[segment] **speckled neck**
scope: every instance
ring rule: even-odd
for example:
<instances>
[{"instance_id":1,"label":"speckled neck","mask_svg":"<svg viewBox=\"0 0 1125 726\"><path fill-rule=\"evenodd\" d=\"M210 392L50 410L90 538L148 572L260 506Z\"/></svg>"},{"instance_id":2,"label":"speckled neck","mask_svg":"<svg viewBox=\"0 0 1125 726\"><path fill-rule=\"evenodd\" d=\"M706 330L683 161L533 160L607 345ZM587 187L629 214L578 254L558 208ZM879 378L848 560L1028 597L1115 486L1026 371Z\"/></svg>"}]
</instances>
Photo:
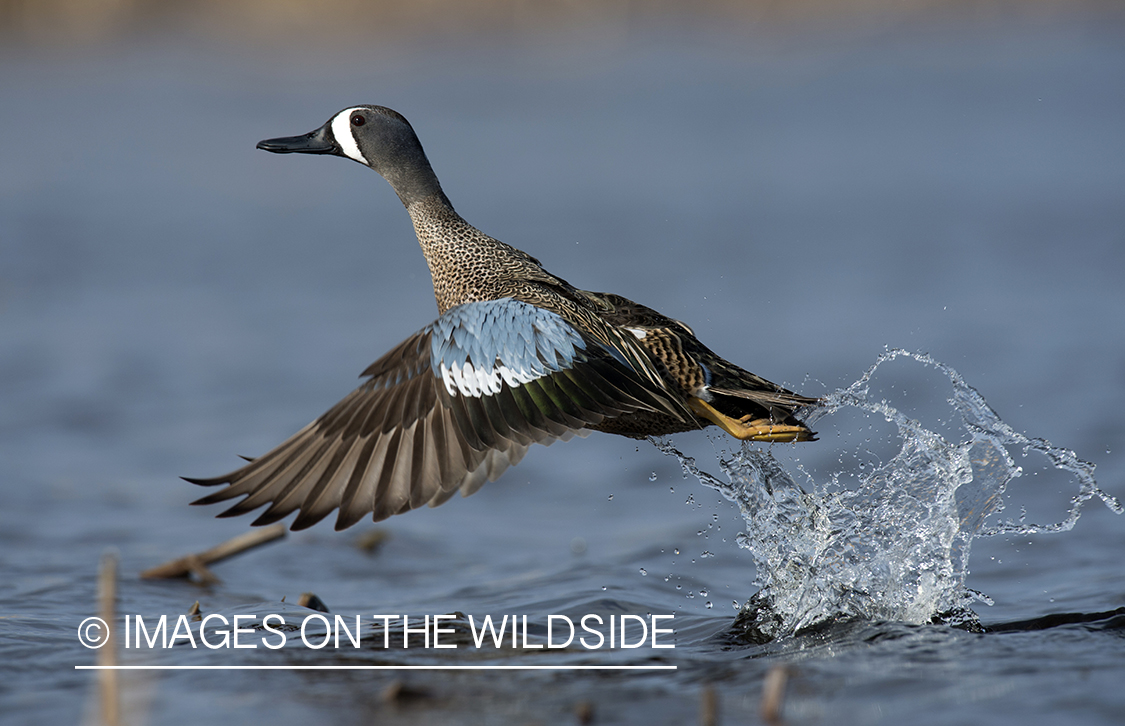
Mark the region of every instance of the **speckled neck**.
<instances>
[{"instance_id":1,"label":"speckled neck","mask_svg":"<svg viewBox=\"0 0 1125 726\"><path fill-rule=\"evenodd\" d=\"M498 264L506 255L508 246L484 234L465 221L453 208L444 194L440 193L410 204L407 208L413 222L417 237L431 273L435 296L440 313L466 302L495 299L495 283L502 265Z\"/></svg>"}]
</instances>

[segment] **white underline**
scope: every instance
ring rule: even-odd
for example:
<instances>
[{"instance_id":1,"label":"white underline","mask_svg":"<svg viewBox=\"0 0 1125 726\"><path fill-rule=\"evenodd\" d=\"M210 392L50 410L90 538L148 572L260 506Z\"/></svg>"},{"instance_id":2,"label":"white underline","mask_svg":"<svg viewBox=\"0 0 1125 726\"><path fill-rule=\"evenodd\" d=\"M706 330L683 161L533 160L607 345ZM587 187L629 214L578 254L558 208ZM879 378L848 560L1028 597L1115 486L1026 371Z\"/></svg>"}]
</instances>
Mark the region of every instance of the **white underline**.
<instances>
[{"instance_id":1,"label":"white underline","mask_svg":"<svg viewBox=\"0 0 1125 726\"><path fill-rule=\"evenodd\" d=\"M231 666L209 665L118 665L110 666L88 665L75 665L75 670L675 670L679 667L672 665L604 665L582 666L552 665L352 665L236 665Z\"/></svg>"}]
</instances>

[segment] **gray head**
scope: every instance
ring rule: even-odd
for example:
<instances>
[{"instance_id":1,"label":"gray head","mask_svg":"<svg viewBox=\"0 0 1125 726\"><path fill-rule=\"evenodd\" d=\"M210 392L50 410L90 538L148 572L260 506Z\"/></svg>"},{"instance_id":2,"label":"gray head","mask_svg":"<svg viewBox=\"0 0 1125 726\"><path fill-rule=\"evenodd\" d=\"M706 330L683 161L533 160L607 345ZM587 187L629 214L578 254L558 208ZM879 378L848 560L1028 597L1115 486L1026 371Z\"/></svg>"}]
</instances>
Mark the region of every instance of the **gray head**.
<instances>
[{"instance_id":1,"label":"gray head","mask_svg":"<svg viewBox=\"0 0 1125 726\"><path fill-rule=\"evenodd\" d=\"M389 182L405 206L443 192L416 135L409 123L402 115L388 108L370 105L347 108L339 112L321 127L305 135L264 140L257 144L257 148L276 153L330 154L350 158L375 170Z\"/></svg>"}]
</instances>

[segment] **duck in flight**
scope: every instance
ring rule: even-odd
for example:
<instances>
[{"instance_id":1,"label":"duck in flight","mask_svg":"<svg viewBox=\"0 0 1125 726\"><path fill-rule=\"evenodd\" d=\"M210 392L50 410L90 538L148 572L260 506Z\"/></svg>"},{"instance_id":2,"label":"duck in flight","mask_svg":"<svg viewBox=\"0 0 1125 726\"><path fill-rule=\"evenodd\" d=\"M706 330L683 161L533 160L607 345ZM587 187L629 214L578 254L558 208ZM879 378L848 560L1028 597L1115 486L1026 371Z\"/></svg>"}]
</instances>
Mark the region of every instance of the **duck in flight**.
<instances>
[{"instance_id":1,"label":"duck in flight","mask_svg":"<svg viewBox=\"0 0 1125 726\"><path fill-rule=\"evenodd\" d=\"M236 516L269 505L252 524L269 524L298 511L292 530L308 528L338 508L336 530L348 528L370 513L376 521L428 504L436 507L458 492L467 497L519 461L533 443L547 444L597 430L637 438L718 426L737 439L767 442L813 441L816 436L793 414L814 402L726 361L699 341L687 325L618 295L581 290L545 270L536 258L474 229L451 207L408 120L389 108L365 105L347 108L307 135L263 140L256 147L274 153L328 154L349 158L375 170L389 182L408 211L432 277L439 317L365 369L360 387L273 450L224 476L186 480L204 486L228 486L192 503L209 504L245 497L218 516Z\"/></svg>"}]
</instances>

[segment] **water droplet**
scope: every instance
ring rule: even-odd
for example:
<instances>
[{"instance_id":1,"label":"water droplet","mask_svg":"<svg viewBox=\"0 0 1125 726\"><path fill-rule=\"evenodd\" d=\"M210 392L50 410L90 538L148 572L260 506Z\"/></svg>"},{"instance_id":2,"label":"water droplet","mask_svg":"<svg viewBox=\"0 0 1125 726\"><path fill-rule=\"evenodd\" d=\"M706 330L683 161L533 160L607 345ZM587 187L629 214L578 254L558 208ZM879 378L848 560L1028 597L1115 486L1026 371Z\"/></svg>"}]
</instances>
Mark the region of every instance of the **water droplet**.
<instances>
[{"instance_id":1,"label":"water droplet","mask_svg":"<svg viewBox=\"0 0 1125 726\"><path fill-rule=\"evenodd\" d=\"M955 371L928 356L888 349L864 378L828 406L834 411L848 407L869 419L847 432L846 452L835 456L843 470L820 482L803 470L800 476L766 450L738 447L720 463L727 482L699 470L689 458L663 448L678 457L684 473L731 500L748 504L729 537L697 526L697 531L714 532L752 551L779 604L780 630L819 616L809 608L838 607L839 584L870 577L887 585L878 590L880 601L894 611L913 612L963 591L964 563L941 560L948 521L956 517L955 479L948 464L973 459L973 489L981 489L985 497L996 495L978 517L983 522L1001 500L997 490L1021 472L1010 463L1024 444L1025 454L1044 454L1044 450L1008 433L975 391L970 391ZM909 359L948 377L958 403L948 416L936 416L941 425L955 431L960 425L960 408L968 408L975 425L971 444L956 443L959 437L936 437L895 407L914 384L885 381L881 388L867 386L879 364L896 359ZM809 562L794 553L822 547L829 538L835 551L863 549L864 558ZM915 533L924 544L921 560L904 569L896 548L903 532ZM1021 515L1009 551L1032 547L1019 538L1034 531ZM918 502L907 488L917 482L939 495L934 501ZM831 528L834 513L843 513L857 523L843 531ZM960 534L966 543L980 533L966 524ZM909 458L893 455L899 450L926 454ZM1045 476L1058 466L1043 465ZM814 590L821 600L803 597ZM978 460L989 464L976 472ZM704 519L718 524L717 514ZM754 523L748 534L739 531ZM698 559L710 555L696 550ZM884 428L884 421L898 432ZM802 593L800 601L790 595Z\"/></svg>"},{"instance_id":2,"label":"water droplet","mask_svg":"<svg viewBox=\"0 0 1125 726\"><path fill-rule=\"evenodd\" d=\"M603 591L607 591L608 587L603 585L602 588Z\"/></svg>"},{"instance_id":3,"label":"water droplet","mask_svg":"<svg viewBox=\"0 0 1125 726\"><path fill-rule=\"evenodd\" d=\"M709 551L705 551L701 553L700 557L703 558L707 558L714 557L715 555Z\"/></svg>"},{"instance_id":4,"label":"water droplet","mask_svg":"<svg viewBox=\"0 0 1125 726\"><path fill-rule=\"evenodd\" d=\"M675 586L676 590L678 590L682 589L682 585L678 584Z\"/></svg>"},{"instance_id":5,"label":"water droplet","mask_svg":"<svg viewBox=\"0 0 1125 726\"><path fill-rule=\"evenodd\" d=\"M647 572L645 568L644 569L643 567L639 569L640 574L643 576L647 576Z\"/></svg>"},{"instance_id":6,"label":"water droplet","mask_svg":"<svg viewBox=\"0 0 1125 726\"><path fill-rule=\"evenodd\" d=\"M679 555L680 554L680 550L677 548L674 549L674 554L677 555Z\"/></svg>"},{"instance_id":7,"label":"water droplet","mask_svg":"<svg viewBox=\"0 0 1125 726\"><path fill-rule=\"evenodd\" d=\"M614 496L615 495L611 494L608 496L608 500L611 501L613 500Z\"/></svg>"},{"instance_id":8,"label":"water droplet","mask_svg":"<svg viewBox=\"0 0 1125 726\"><path fill-rule=\"evenodd\" d=\"M649 477L649 481L656 481L658 477L657 478L657 474L655 471L651 473Z\"/></svg>"},{"instance_id":9,"label":"water droplet","mask_svg":"<svg viewBox=\"0 0 1125 726\"><path fill-rule=\"evenodd\" d=\"M701 588L699 591L699 595L702 597L707 597L709 593L707 589Z\"/></svg>"},{"instance_id":10,"label":"water droplet","mask_svg":"<svg viewBox=\"0 0 1125 726\"><path fill-rule=\"evenodd\" d=\"M706 608L708 609L712 609L713 606L711 602L709 600L706 604Z\"/></svg>"}]
</instances>

